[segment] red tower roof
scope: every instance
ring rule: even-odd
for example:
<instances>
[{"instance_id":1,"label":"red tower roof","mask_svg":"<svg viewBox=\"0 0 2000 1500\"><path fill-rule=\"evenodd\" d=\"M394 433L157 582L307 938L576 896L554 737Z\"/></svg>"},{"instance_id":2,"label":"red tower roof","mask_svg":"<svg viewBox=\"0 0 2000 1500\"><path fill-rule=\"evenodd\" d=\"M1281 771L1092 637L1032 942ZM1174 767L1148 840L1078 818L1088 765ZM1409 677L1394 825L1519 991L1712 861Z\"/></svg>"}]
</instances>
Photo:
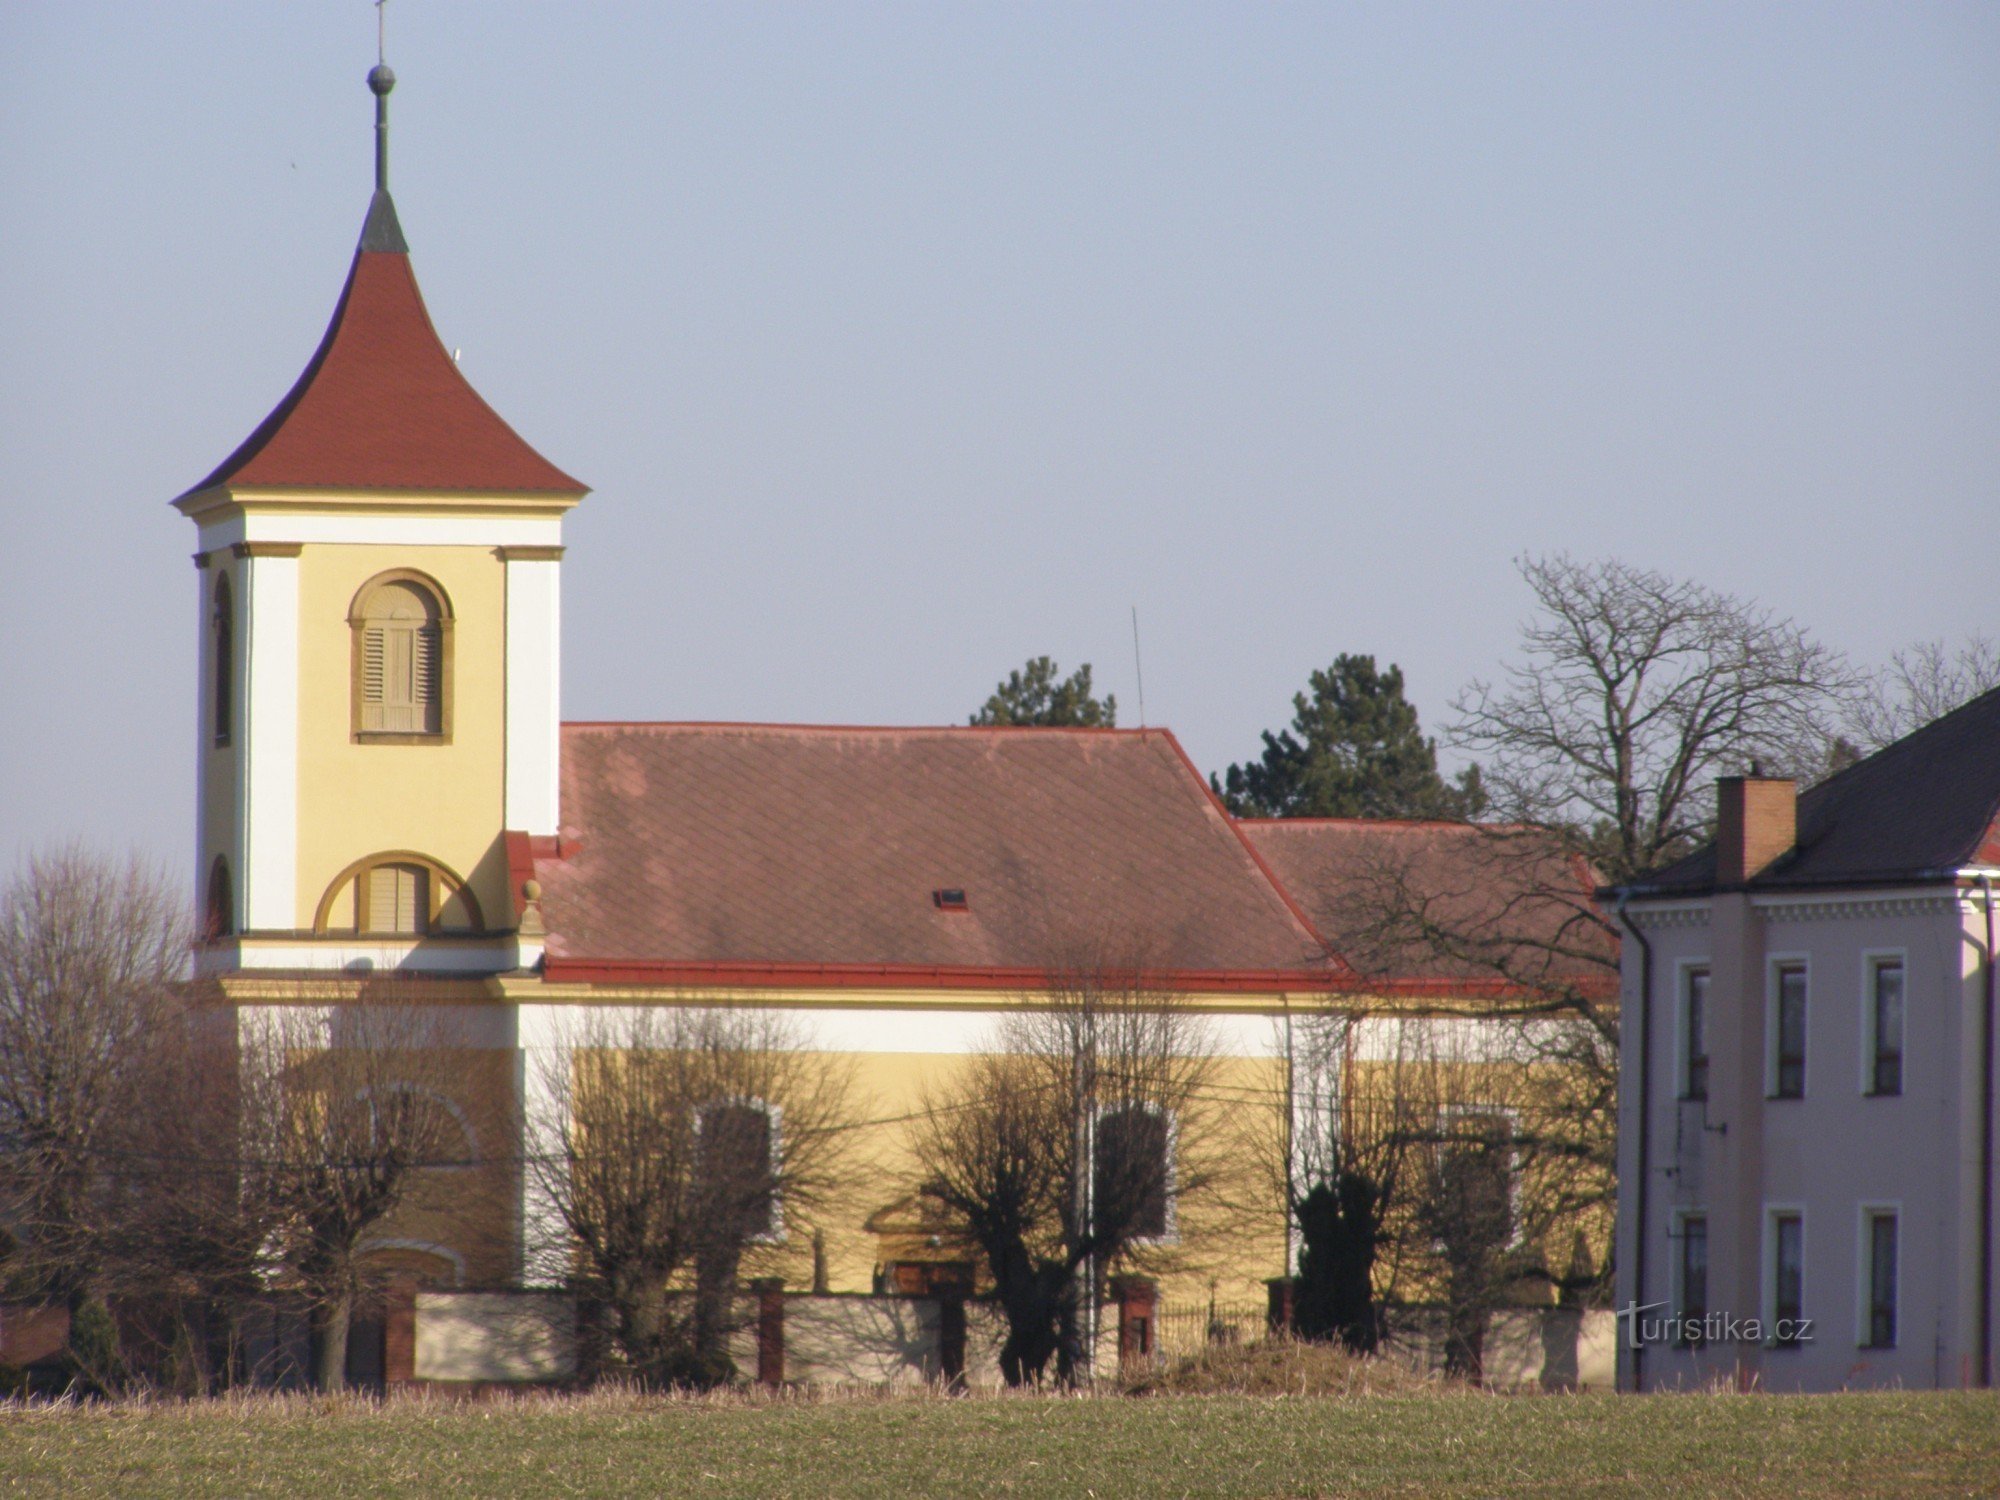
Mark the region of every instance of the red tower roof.
<instances>
[{"instance_id":1,"label":"red tower roof","mask_svg":"<svg viewBox=\"0 0 2000 1500\"><path fill-rule=\"evenodd\" d=\"M420 295L406 251L370 248L384 242L376 227L387 195L380 193L330 325L316 353L290 392L235 452L189 493L219 485L292 488L582 494L586 487L539 455L474 391L436 335Z\"/></svg>"}]
</instances>

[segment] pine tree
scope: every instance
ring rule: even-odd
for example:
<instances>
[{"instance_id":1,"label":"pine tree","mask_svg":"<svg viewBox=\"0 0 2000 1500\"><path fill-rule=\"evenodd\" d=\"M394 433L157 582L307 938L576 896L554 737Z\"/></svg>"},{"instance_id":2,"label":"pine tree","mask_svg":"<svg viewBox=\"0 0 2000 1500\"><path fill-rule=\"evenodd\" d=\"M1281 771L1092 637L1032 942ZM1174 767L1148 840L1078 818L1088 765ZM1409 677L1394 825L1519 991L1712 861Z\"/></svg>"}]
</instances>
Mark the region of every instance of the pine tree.
<instances>
[{"instance_id":1,"label":"pine tree","mask_svg":"<svg viewBox=\"0 0 2000 1500\"><path fill-rule=\"evenodd\" d=\"M1435 741L1422 735L1416 708L1405 699L1403 674L1395 664L1380 672L1372 655L1341 655L1325 670L1311 673L1308 692L1294 695L1295 718L1289 730L1264 733L1261 759L1229 767L1223 778L1210 780L1231 811L1241 816L1471 819L1483 812L1487 802L1476 765L1448 784L1438 773Z\"/></svg>"},{"instance_id":2,"label":"pine tree","mask_svg":"<svg viewBox=\"0 0 2000 1500\"><path fill-rule=\"evenodd\" d=\"M1092 695L1091 667L1087 662L1068 678L1058 680L1059 666L1048 656L1030 659L1022 670L1013 671L969 722L974 726L1114 727L1116 722L1116 696L1108 694L1100 700Z\"/></svg>"}]
</instances>

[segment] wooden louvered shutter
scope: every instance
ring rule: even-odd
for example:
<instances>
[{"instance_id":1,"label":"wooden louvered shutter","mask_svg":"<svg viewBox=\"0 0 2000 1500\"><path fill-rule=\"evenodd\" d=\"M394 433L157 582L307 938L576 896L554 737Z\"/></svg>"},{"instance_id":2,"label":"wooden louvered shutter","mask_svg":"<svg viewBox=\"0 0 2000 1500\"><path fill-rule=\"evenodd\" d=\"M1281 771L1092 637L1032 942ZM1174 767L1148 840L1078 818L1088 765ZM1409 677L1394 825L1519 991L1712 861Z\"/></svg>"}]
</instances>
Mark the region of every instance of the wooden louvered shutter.
<instances>
[{"instance_id":1,"label":"wooden louvered shutter","mask_svg":"<svg viewBox=\"0 0 2000 1500\"><path fill-rule=\"evenodd\" d=\"M437 627L427 625L411 633L411 715L413 732L437 733L440 726L440 632Z\"/></svg>"},{"instance_id":2,"label":"wooden louvered shutter","mask_svg":"<svg viewBox=\"0 0 2000 1500\"><path fill-rule=\"evenodd\" d=\"M403 865L382 865L371 869L367 875L368 903L367 930L374 933L419 934L428 930L428 872L418 867Z\"/></svg>"},{"instance_id":3,"label":"wooden louvered shutter","mask_svg":"<svg viewBox=\"0 0 2000 1500\"><path fill-rule=\"evenodd\" d=\"M426 589L398 579L380 586L369 598L361 631L359 679L361 731L403 734L439 734L443 728L444 647L438 602Z\"/></svg>"},{"instance_id":4,"label":"wooden louvered shutter","mask_svg":"<svg viewBox=\"0 0 2000 1500\"><path fill-rule=\"evenodd\" d=\"M383 625L371 624L364 629L362 675L362 730L367 731L380 731L386 728L385 707L387 668L387 631Z\"/></svg>"}]
</instances>

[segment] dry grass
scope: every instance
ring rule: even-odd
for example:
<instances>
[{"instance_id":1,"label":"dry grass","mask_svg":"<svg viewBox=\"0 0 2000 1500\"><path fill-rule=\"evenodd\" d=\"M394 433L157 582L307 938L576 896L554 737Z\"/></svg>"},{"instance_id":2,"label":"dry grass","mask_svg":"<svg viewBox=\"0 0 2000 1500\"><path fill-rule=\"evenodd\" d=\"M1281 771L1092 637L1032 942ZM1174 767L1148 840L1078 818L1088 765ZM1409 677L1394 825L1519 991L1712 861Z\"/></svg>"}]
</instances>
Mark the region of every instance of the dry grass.
<instances>
[{"instance_id":1,"label":"dry grass","mask_svg":"<svg viewBox=\"0 0 2000 1500\"><path fill-rule=\"evenodd\" d=\"M1343 1398L1434 1393L1453 1388L1440 1377L1420 1373L1400 1360L1357 1357L1336 1345L1277 1339L1233 1345L1217 1345L1173 1361L1157 1371L1126 1379L1120 1387L1131 1395L1224 1395Z\"/></svg>"}]
</instances>

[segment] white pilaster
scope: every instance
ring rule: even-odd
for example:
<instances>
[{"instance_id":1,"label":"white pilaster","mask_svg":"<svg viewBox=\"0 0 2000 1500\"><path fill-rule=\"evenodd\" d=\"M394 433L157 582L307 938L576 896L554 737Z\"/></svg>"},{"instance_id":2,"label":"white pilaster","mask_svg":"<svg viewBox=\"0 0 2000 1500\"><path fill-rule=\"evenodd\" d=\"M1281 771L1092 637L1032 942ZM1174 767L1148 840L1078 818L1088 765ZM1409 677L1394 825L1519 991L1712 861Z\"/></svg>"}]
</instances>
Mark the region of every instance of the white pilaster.
<instances>
[{"instance_id":1,"label":"white pilaster","mask_svg":"<svg viewBox=\"0 0 2000 1500\"><path fill-rule=\"evenodd\" d=\"M572 1047L562 1007L524 1004L515 1009L517 1085L522 1106L522 1174L519 1227L521 1284L527 1287L560 1285L570 1267L570 1246L559 1201L568 1172L564 1145L569 1099L567 1080L572 1063Z\"/></svg>"},{"instance_id":2,"label":"white pilaster","mask_svg":"<svg viewBox=\"0 0 2000 1500\"><path fill-rule=\"evenodd\" d=\"M298 926L297 871L300 562L295 549L290 556L253 546L245 547L239 571L238 628L242 645L241 760L237 786L237 850L233 859L244 931L286 931Z\"/></svg>"},{"instance_id":3,"label":"white pilaster","mask_svg":"<svg viewBox=\"0 0 2000 1500\"><path fill-rule=\"evenodd\" d=\"M558 831L560 708L560 556L558 548L509 548L506 553L506 725L504 823L507 829L552 837Z\"/></svg>"}]
</instances>

